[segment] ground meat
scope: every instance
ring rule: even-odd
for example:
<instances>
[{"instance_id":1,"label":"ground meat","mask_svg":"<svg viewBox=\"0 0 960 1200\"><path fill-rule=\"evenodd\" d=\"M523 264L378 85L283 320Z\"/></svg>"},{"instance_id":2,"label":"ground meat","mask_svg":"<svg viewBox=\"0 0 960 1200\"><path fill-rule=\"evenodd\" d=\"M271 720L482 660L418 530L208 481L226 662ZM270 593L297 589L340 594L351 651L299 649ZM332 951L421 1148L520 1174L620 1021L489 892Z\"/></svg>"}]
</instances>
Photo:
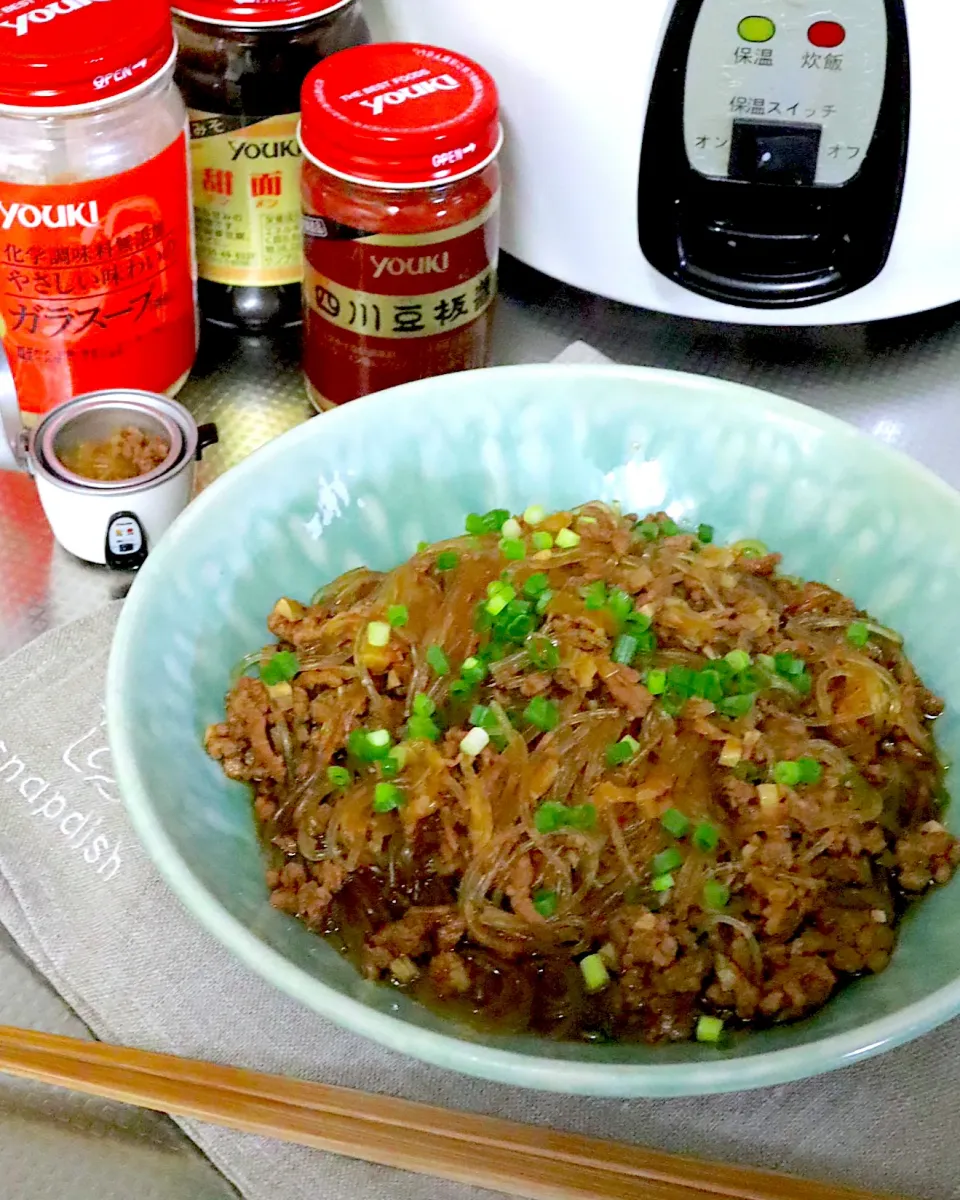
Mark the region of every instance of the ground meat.
<instances>
[{"instance_id":1,"label":"ground meat","mask_svg":"<svg viewBox=\"0 0 960 1200\"><path fill-rule=\"evenodd\" d=\"M937 822L929 822L919 830L906 834L897 840L895 852L900 883L905 890L919 893L934 883L943 883L949 880L960 860L960 844Z\"/></svg>"},{"instance_id":2,"label":"ground meat","mask_svg":"<svg viewBox=\"0 0 960 1200\"><path fill-rule=\"evenodd\" d=\"M206 749L213 758L221 760L225 773L233 779L257 781L272 779L281 781L286 775L284 760L277 753L269 737L267 725L271 709L270 698L266 688L259 680L243 677L237 682L229 698L227 722L209 727L206 736Z\"/></svg>"}]
</instances>

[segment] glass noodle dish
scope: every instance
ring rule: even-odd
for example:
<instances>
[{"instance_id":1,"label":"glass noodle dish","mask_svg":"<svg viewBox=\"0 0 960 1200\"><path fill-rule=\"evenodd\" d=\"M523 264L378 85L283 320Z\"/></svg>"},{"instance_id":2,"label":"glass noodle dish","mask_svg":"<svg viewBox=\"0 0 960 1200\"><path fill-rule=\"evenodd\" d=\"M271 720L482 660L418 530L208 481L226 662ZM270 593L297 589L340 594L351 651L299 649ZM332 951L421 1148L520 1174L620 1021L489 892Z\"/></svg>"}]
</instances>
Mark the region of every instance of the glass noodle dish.
<instances>
[{"instance_id":1,"label":"glass noodle dish","mask_svg":"<svg viewBox=\"0 0 960 1200\"><path fill-rule=\"evenodd\" d=\"M942 704L920 681L897 636L829 587L780 574L778 555L754 540L717 546L710 526L684 531L663 512L639 519L593 502L574 511L470 514L465 535L427 546L387 574L358 568L322 588L309 603L281 597L267 622L277 641L246 657L227 697L225 721L207 729L206 746L231 778L249 781L269 863L271 902L329 938L371 979L382 980L449 1014L496 1031L531 1031L561 1039L721 1040L732 1030L795 1020L817 1010L846 980L885 969L895 946L897 921L908 902L953 876L960 846L940 821L946 794L932 734Z\"/></svg>"}]
</instances>

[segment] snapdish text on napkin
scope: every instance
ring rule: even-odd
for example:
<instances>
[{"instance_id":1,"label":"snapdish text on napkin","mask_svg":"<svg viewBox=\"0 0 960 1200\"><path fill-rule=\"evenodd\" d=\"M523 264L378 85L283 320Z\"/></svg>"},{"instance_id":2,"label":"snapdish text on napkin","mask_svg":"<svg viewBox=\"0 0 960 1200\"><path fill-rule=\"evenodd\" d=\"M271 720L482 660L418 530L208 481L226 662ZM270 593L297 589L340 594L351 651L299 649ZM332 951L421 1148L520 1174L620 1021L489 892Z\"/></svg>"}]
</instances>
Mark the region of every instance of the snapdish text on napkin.
<instances>
[{"instance_id":1,"label":"snapdish text on napkin","mask_svg":"<svg viewBox=\"0 0 960 1200\"><path fill-rule=\"evenodd\" d=\"M78 855L103 882L109 881L122 869L121 840L116 830L123 819L113 809L121 803L112 772L104 715L97 725L84 731L63 749L61 760L76 776L76 788L67 794L31 768L31 764L0 740L0 796L23 803L39 824L47 826L47 836L63 851Z\"/></svg>"}]
</instances>

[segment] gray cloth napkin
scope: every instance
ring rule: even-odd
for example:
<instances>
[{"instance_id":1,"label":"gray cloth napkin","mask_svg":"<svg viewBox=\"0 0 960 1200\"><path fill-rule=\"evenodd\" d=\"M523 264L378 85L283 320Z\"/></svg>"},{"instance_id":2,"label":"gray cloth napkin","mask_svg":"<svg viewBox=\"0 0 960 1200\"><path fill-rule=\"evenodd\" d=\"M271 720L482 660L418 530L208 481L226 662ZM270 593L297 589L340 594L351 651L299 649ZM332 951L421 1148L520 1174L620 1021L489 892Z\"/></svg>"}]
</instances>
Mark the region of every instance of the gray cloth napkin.
<instances>
[{"instance_id":1,"label":"gray cloth napkin","mask_svg":"<svg viewBox=\"0 0 960 1200\"><path fill-rule=\"evenodd\" d=\"M664 1101L598 1101L532 1093L472 1080L409 1060L344 1031L290 1000L236 962L196 924L166 887L135 840L116 792L103 725L103 680L118 604L89 617L44 636L5 662L0 678L0 921L31 960L98 1037L106 1040L294 1075L608 1137L933 1200L960 1197L960 1022L955 1022L906 1048L820 1079L739 1095ZM249 1200L481 1200L487 1193L183 1120L184 1130ZM563 356L583 361L593 353L578 346Z\"/></svg>"}]
</instances>

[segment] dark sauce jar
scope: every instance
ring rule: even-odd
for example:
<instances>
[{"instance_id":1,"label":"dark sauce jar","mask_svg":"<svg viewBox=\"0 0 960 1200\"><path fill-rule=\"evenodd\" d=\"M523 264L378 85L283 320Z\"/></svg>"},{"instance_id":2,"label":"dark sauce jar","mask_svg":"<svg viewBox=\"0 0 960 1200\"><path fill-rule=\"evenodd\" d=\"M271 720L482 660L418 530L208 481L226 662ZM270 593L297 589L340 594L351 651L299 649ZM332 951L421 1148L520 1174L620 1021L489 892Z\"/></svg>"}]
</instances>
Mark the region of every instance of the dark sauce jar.
<instances>
[{"instance_id":1,"label":"dark sauce jar","mask_svg":"<svg viewBox=\"0 0 960 1200\"><path fill-rule=\"evenodd\" d=\"M301 321L302 245L300 227L300 150L296 139L302 81L312 67L333 53L370 41L358 0L186 0L172 10L179 44L176 79L189 110L200 309L205 320L246 333L268 333Z\"/></svg>"}]
</instances>

